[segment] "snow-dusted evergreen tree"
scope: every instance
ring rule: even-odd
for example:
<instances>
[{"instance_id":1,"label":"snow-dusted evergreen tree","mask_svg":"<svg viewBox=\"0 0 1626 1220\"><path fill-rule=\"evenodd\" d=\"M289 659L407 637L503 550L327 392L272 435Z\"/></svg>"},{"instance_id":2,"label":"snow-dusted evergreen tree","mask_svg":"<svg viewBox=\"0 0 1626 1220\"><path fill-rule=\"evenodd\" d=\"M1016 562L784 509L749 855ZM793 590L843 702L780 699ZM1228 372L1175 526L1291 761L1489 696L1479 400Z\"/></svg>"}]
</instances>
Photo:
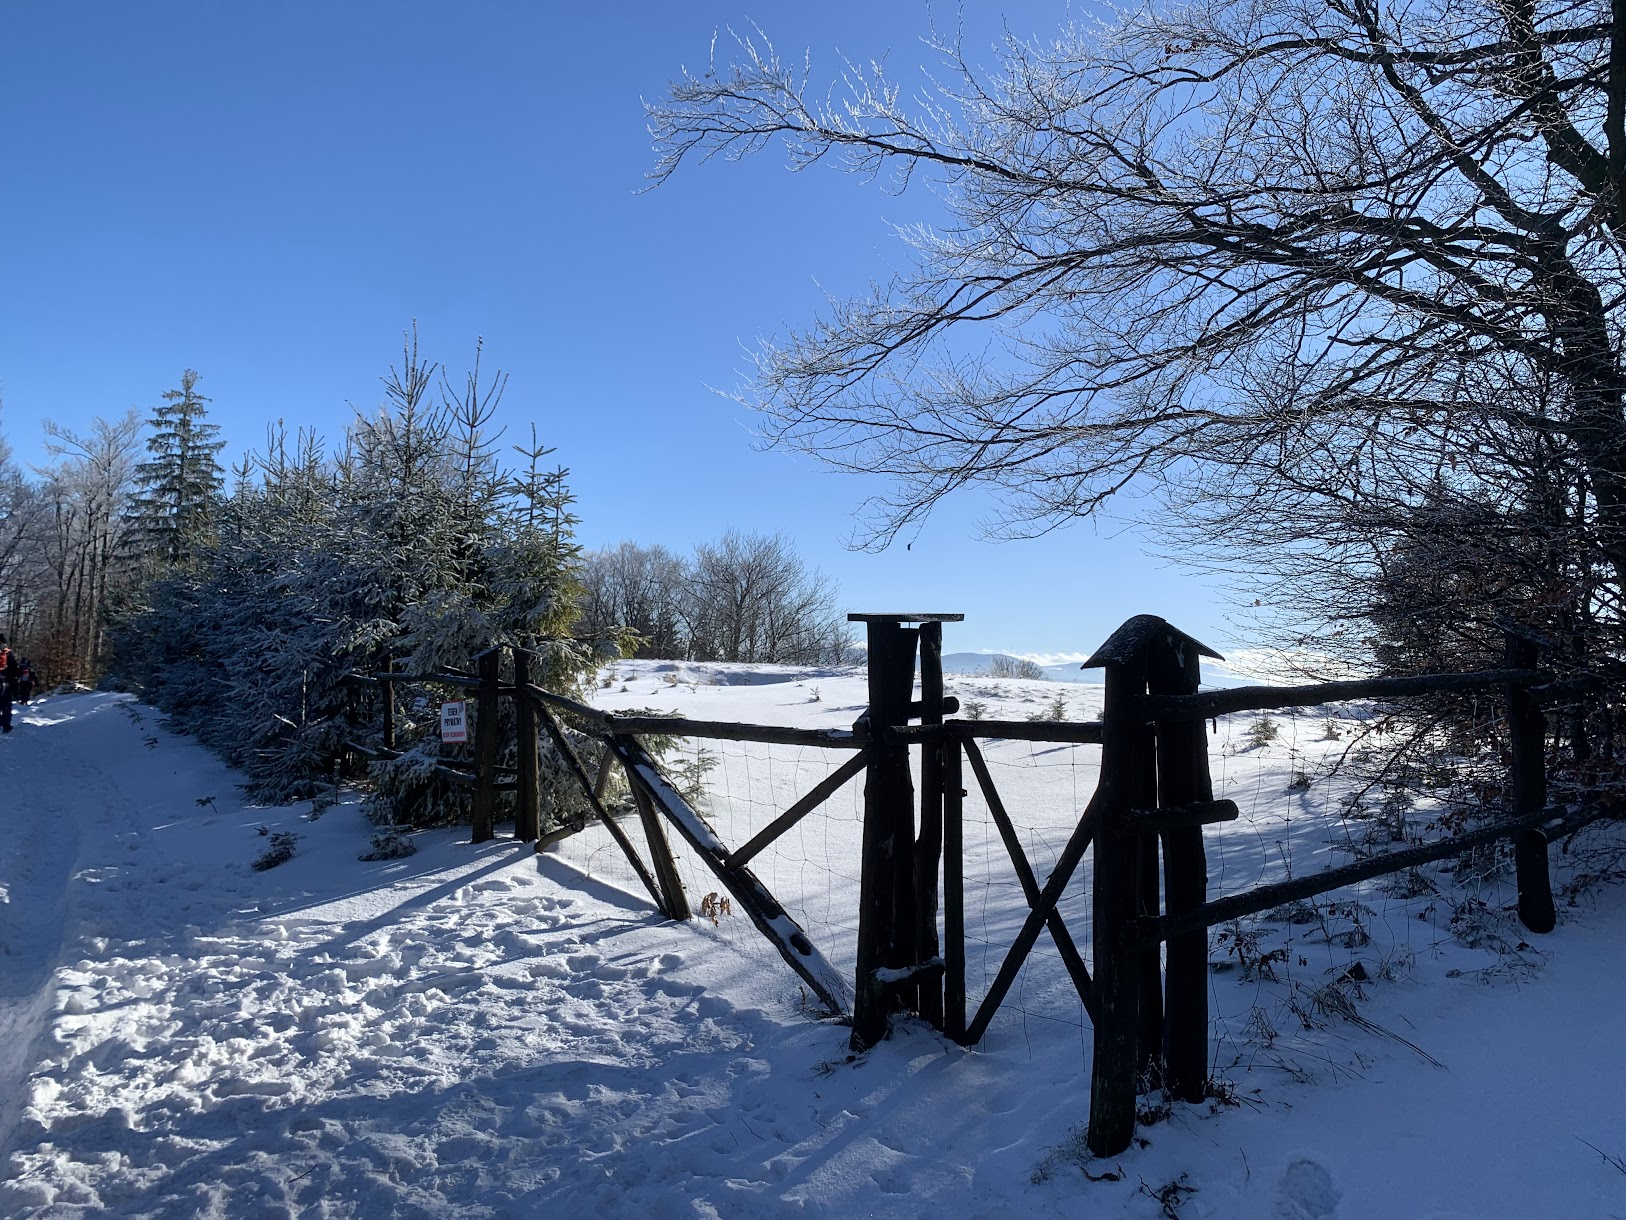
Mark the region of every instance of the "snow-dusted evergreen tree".
<instances>
[{"instance_id":1,"label":"snow-dusted evergreen tree","mask_svg":"<svg viewBox=\"0 0 1626 1220\"><path fill-rule=\"evenodd\" d=\"M594 661L590 648L568 639L579 588L565 471L540 471L541 447L521 451L530 466L516 475L499 462L487 427L504 385L501 377L482 390L478 365L457 393L420 354L413 336L385 381L386 400L376 414L356 419L337 454L328 455L313 438L273 432L265 452L255 456L190 564L151 586L148 609L124 631L128 677L178 722L250 775L256 796L281 800L315 796L327 783L344 743L377 731L376 693L349 680L353 672L430 673L466 667L477 653L496 644L519 644L539 654L538 681L567 686ZM455 819L466 812L467 794L434 778L435 763L469 749L438 742L438 701L452 694L442 685L398 685L397 759L372 765L380 821L418 824Z\"/></svg>"},{"instance_id":2,"label":"snow-dusted evergreen tree","mask_svg":"<svg viewBox=\"0 0 1626 1220\"><path fill-rule=\"evenodd\" d=\"M223 471L216 457L223 446L218 426L206 422L208 398L197 393L198 372L184 369L179 389L163 392L163 405L157 406L148 422L153 430L146 444L152 459L136 467L138 490L132 507L141 537L144 558L162 567L184 563L205 534L223 486Z\"/></svg>"}]
</instances>

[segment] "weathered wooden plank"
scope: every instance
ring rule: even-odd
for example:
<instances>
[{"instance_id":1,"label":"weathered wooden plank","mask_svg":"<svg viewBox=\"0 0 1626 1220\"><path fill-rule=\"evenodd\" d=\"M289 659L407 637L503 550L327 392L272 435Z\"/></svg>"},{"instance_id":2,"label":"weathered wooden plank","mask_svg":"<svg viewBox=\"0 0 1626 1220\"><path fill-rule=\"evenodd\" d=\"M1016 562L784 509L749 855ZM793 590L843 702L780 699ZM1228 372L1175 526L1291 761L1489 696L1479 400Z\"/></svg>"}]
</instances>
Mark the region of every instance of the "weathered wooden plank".
<instances>
[{"instance_id":1,"label":"weathered wooden plank","mask_svg":"<svg viewBox=\"0 0 1626 1220\"><path fill-rule=\"evenodd\" d=\"M849 781L865 769L868 760L862 752L849 759L759 832L742 847L730 853L729 862L735 865L744 865L808 814L821 805Z\"/></svg>"},{"instance_id":2,"label":"weathered wooden plank","mask_svg":"<svg viewBox=\"0 0 1626 1220\"><path fill-rule=\"evenodd\" d=\"M1235 801L1226 799L1194 802L1162 808L1145 810L1131 810L1119 832L1130 835L1163 832L1176 829L1222 823L1237 820L1241 814ZM1194 725L1200 729L1203 722L1179 722L1181 726Z\"/></svg>"},{"instance_id":3,"label":"weathered wooden plank","mask_svg":"<svg viewBox=\"0 0 1626 1220\"><path fill-rule=\"evenodd\" d=\"M608 715L603 721L604 730L615 734L639 736L653 734L721 740L748 741L839 749L863 749L866 743L865 737L843 729L807 729L779 726L655 717L639 717Z\"/></svg>"},{"instance_id":4,"label":"weathered wooden plank","mask_svg":"<svg viewBox=\"0 0 1626 1220\"><path fill-rule=\"evenodd\" d=\"M1037 880L982 754L974 742L967 740L963 747L1009 856L1030 910L1036 909L1042 898ZM1058 911L1051 910L1046 918L1046 924L1083 1005L1094 1020L1096 1002L1091 978L1081 955Z\"/></svg>"},{"instance_id":5,"label":"weathered wooden plank","mask_svg":"<svg viewBox=\"0 0 1626 1220\"><path fill-rule=\"evenodd\" d=\"M1165 909L1172 916L1200 908L1207 899L1207 870L1202 825L1235 819L1240 814L1233 801L1214 801L1208 758L1206 727L1202 720L1157 724L1158 802L1164 807L1150 813L1132 812L1133 823L1162 833ZM1208 1079L1209 985L1207 928L1171 937L1164 956L1164 1017L1162 1046L1165 1090L1180 1100L1198 1104L1205 1098ZM1151 694L1183 694L1197 691L1200 683L1200 656L1194 648L1160 648L1149 658L1148 687ZM1155 958L1156 944L1144 950Z\"/></svg>"},{"instance_id":6,"label":"weathered wooden plank","mask_svg":"<svg viewBox=\"0 0 1626 1220\"><path fill-rule=\"evenodd\" d=\"M1140 920L1125 933L1126 943L1141 946L1200 928L1210 927L1366 880L1457 855L1563 817L1565 811L1550 809L1516 817L1444 840L1392 852L1298 878L1257 887L1238 894L1210 901L1181 915Z\"/></svg>"},{"instance_id":7,"label":"weathered wooden plank","mask_svg":"<svg viewBox=\"0 0 1626 1220\"><path fill-rule=\"evenodd\" d=\"M1137 1093L1161 1088L1163 1083L1164 1011L1162 962L1159 946L1150 946L1141 951L1135 967L1140 993L1137 1005L1136 1082ZM1135 914L1137 918L1159 915L1161 908L1161 841L1158 835L1144 832L1129 836L1134 845L1138 877L1135 896ZM1154 726L1146 725L1142 727L1141 757L1142 761L1141 799L1152 803L1158 799L1157 780L1156 738ZM1122 821L1131 823L1127 815Z\"/></svg>"},{"instance_id":8,"label":"weathered wooden plank","mask_svg":"<svg viewBox=\"0 0 1626 1220\"><path fill-rule=\"evenodd\" d=\"M1146 806L1146 721L1140 706L1146 683L1144 650L1129 658L1115 658L1105 672L1103 755L1096 797L1101 832L1096 836L1093 897L1094 985L1097 1002L1087 1143L1092 1153L1101 1157L1117 1155L1129 1146L1134 1131L1139 1053L1142 955L1123 943L1123 932L1138 917L1141 870L1138 837L1122 837L1117 830L1131 808Z\"/></svg>"},{"instance_id":9,"label":"weathered wooden plank","mask_svg":"<svg viewBox=\"0 0 1626 1220\"><path fill-rule=\"evenodd\" d=\"M841 729L805 729L781 726L695 720L678 717L620 716L604 712L550 692L532 684L529 689L534 698L582 723L590 733L634 736L659 735L786 744L838 749L864 749L868 736Z\"/></svg>"},{"instance_id":10,"label":"weathered wooden plank","mask_svg":"<svg viewBox=\"0 0 1626 1220\"><path fill-rule=\"evenodd\" d=\"M964 892L963 797L960 742L951 740L943 744L943 915L945 972L944 977L944 1032L955 1042L964 1044L966 1037L966 984Z\"/></svg>"},{"instance_id":11,"label":"weathered wooden plank","mask_svg":"<svg viewBox=\"0 0 1626 1220\"><path fill-rule=\"evenodd\" d=\"M1533 669L1517 668L1462 673L1367 679L1294 686L1249 686L1191 694L1146 696L1140 706L1146 717L1165 722L1207 719L1236 712L1300 706L1307 707L1348 700L1498 689L1507 685L1530 686L1551 682L1553 674Z\"/></svg>"},{"instance_id":12,"label":"weathered wooden plank","mask_svg":"<svg viewBox=\"0 0 1626 1220\"><path fill-rule=\"evenodd\" d=\"M556 711L568 714L573 720L585 723L600 731L608 731L608 715L602 711L564 696L553 693L532 683L527 688L532 697Z\"/></svg>"},{"instance_id":13,"label":"weathered wooden plank","mask_svg":"<svg viewBox=\"0 0 1626 1220\"><path fill-rule=\"evenodd\" d=\"M941 961L937 922L939 898L938 878L943 848L943 782L942 743L927 743L921 751L918 832L913 851L913 882L915 942L914 957L917 962ZM935 621L921 624L918 629L920 700L910 704L909 713L928 725L941 724L952 700L945 696L942 668L942 622ZM940 1031L943 1027L943 993L940 973L920 980L913 1006L921 1018Z\"/></svg>"},{"instance_id":14,"label":"weathered wooden plank","mask_svg":"<svg viewBox=\"0 0 1626 1220\"><path fill-rule=\"evenodd\" d=\"M875 741L866 752L865 810L861 852L861 883L853 1023L850 1044L855 1051L864 1051L886 1036L894 995L874 983L876 969L900 969L913 964L916 940L913 900L914 790L906 744L882 740ZM918 632L893 622L868 620L868 716L872 725L902 724L911 700Z\"/></svg>"},{"instance_id":15,"label":"weathered wooden plank","mask_svg":"<svg viewBox=\"0 0 1626 1220\"><path fill-rule=\"evenodd\" d=\"M935 613L902 612L898 613L849 613L847 619L851 622L894 624L915 623L920 624L964 621L964 613Z\"/></svg>"},{"instance_id":16,"label":"weathered wooden plank","mask_svg":"<svg viewBox=\"0 0 1626 1220\"><path fill-rule=\"evenodd\" d=\"M662 910L669 919L685 921L692 917L692 912L663 827L648 793L643 786L637 783L629 770L628 780L644 831L655 875L663 894Z\"/></svg>"},{"instance_id":17,"label":"weathered wooden plank","mask_svg":"<svg viewBox=\"0 0 1626 1220\"><path fill-rule=\"evenodd\" d=\"M516 727L517 781L514 838L523 841L535 841L540 835L540 805L539 744L535 705L523 692L530 683L531 654L517 646L512 649L516 693L513 702Z\"/></svg>"},{"instance_id":18,"label":"weathered wooden plank","mask_svg":"<svg viewBox=\"0 0 1626 1220\"><path fill-rule=\"evenodd\" d=\"M611 747L628 770L635 786L642 786L659 809L718 878L738 906L833 1014L846 1012L846 987L841 976L814 946L804 932L748 867L730 865L726 847L705 818L690 806L640 744L630 737L610 738Z\"/></svg>"},{"instance_id":19,"label":"weathered wooden plank","mask_svg":"<svg viewBox=\"0 0 1626 1220\"><path fill-rule=\"evenodd\" d=\"M1100 745L1103 731L1099 722L966 720L951 720L938 725L901 725L890 727L886 733L897 740L913 743L923 743L947 740L995 739Z\"/></svg>"}]
</instances>

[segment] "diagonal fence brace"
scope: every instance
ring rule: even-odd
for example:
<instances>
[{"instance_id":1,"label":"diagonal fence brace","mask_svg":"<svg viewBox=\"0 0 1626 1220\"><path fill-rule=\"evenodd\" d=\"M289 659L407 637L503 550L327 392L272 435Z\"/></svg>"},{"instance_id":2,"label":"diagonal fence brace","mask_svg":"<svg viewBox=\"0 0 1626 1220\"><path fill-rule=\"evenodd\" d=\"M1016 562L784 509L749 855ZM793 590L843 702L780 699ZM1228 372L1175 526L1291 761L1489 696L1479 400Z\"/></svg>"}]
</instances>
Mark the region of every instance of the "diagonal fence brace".
<instances>
[{"instance_id":1,"label":"diagonal fence brace","mask_svg":"<svg viewBox=\"0 0 1626 1220\"><path fill-rule=\"evenodd\" d=\"M1037 909L1041 900L1040 887L980 750L972 740L964 743L967 756L1014 867L1030 910ZM1046 918L1046 924L1085 1008L1093 1021L1096 1015L1096 1003L1092 980L1080 953L1059 913L1052 908Z\"/></svg>"},{"instance_id":2,"label":"diagonal fence brace","mask_svg":"<svg viewBox=\"0 0 1626 1220\"><path fill-rule=\"evenodd\" d=\"M848 1012L845 981L809 940L806 934L749 868L731 862L727 849L708 822L679 793L645 749L632 737L611 737L607 743L634 780L708 866L754 924L834 1015Z\"/></svg>"},{"instance_id":3,"label":"diagonal fence brace","mask_svg":"<svg viewBox=\"0 0 1626 1220\"><path fill-rule=\"evenodd\" d=\"M669 915L666 901L655 878L646 867L627 834L603 806L594 782L590 779L582 762L548 707L539 701L537 705L538 719L546 729L567 766L581 786L596 817L605 825L632 865L654 901L657 909L664 915Z\"/></svg>"},{"instance_id":4,"label":"diagonal fence brace","mask_svg":"<svg viewBox=\"0 0 1626 1220\"><path fill-rule=\"evenodd\" d=\"M1092 797L1039 896L1039 903L1032 908L966 1034L967 1044L972 1046L981 1039L1031 950L1093 838L1102 802L1100 788Z\"/></svg>"}]
</instances>

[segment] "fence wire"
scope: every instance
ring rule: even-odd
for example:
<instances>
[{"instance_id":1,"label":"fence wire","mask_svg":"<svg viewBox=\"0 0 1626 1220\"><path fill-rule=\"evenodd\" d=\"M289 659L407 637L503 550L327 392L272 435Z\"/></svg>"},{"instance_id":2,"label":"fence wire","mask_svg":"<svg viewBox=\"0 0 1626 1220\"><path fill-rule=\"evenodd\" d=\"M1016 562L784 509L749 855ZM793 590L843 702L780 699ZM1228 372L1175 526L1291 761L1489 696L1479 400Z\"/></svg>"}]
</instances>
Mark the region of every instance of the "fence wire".
<instances>
[{"instance_id":1,"label":"fence wire","mask_svg":"<svg viewBox=\"0 0 1626 1220\"><path fill-rule=\"evenodd\" d=\"M1210 929L1212 1076L1236 1084L1258 1069L1299 1078L1360 1072L1363 1061L1359 1045L1346 1037L1352 1026L1405 1044L1424 1062L1436 1058L1429 1048L1413 1046L1390 1022L1388 985L1434 970L1485 981L1520 977L1539 969L1539 956L1516 923L1511 844L1504 841L1454 859L1382 876ZM1222 717L1210 735L1209 759L1216 795L1236 800L1242 818L1205 831L1211 898L1315 873L1469 829L1481 819L1501 817L1506 760L1498 751L1503 725L1493 700L1459 706L1448 723L1359 704Z\"/></svg>"},{"instance_id":2,"label":"fence wire","mask_svg":"<svg viewBox=\"0 0 1626 1220\"><path fill-rule=\"evenodd\" d=\"M1099 775L1101 750L1095 746L984 739L979 746L995 789L1039 887L1043 888L1095 789ZM1029 907L1012 860L971 766L962 767L964 802L966 969L969 1012L976 1011L1028 916ZM1064 1054L1087 1066L1091 1043L1089 1021L1073 983L1060 959L1049 931L1044 930L988 1029L982 1048L1028 1055ZM1086 962L1091 958L1092 857L1088 853L1065 889L1057 909Z\"/></svg>"},{"instance_id":3,"label":"fence wire","mask_svg":"<svg viewBox=\"0 0 1626 1220\"><path fill-rule=\"evenodd\" d=\"M748 865L831 964L850 981L855 969L860 886L863 776L861 772L752 858ZM852 758L848 751L789 745L678 738L661 760L662 767L729 849L736 850ZM758 935L745 916L722 907L727 894L709 868L669 826L666 834L695 917L714 921L719 932L753 952ZM636 896L647 896L634 870L603 827L591 825L554 849L563 860L602 881ZM619 804L623 826L643 854L646 840L630 805ZM797 980L786 970L787 986ZM613 805L623 788L611 792Z\"/></svg>"},{"instance_id":4,"label":"fence wire","mask_svg":"<svg viewBox=\"0 0 1626 1220\"><path fill-rule=\"evenodd\" d=\"M1510 846L1503 843L1460 857L1362 883L1209 930L1211 1067L1220 1096L1248 1091L1252 1071L1307 1077L1360 1071L1362 1051L1346 1034L1352 1025L1404 1042L1403 1019L1388 1010L1386 985L1437 970L1470 982L1516 981L1540 968L1541 956L1516 923ZM1464 829L1477 817L1498 814L1506 768L1498 703L1488 698L1446 724L1420 727L1365 704L1241 714L1211 722L1208 755L1215 796L1236 801L1239 820L1204 828L1210 899L1313 873ZM851 980L856 955L863 815L861 773L751 861L752 868L837 970ZM680 740L662 762L731 849L735 850L849 759L847 752L790 745ZM979 746L1038 885L1042 888L1097 785L1100 747L984 739ZM975 1012L1029 913L1026 898L972 767L962 767L968 1013ZM1091 1025L1047 930L1043 932L980 1045L985 1053L1051 1057L1087 1069L1092 1049ZM644 888L606 832L592 827L552 849L571 865L642 900ZM1093 967L1091 914L1093 850L1075 872L1057 909L1084 958ZM798 985L745 920L714 908L715 932L785 978L788 993ZM668 834L689 899L701 920L705 896L722 888L676 834ZM1067 691L1070 721L1099 715L1100 687ZM994 717L1042 713L1054 704L1034 694L1019 708L993 708ZM633 815L623 823L642 848L642 831ZM1444 1048L1412 1047L1425 1060Z\"/></svg>"}]
</instances>

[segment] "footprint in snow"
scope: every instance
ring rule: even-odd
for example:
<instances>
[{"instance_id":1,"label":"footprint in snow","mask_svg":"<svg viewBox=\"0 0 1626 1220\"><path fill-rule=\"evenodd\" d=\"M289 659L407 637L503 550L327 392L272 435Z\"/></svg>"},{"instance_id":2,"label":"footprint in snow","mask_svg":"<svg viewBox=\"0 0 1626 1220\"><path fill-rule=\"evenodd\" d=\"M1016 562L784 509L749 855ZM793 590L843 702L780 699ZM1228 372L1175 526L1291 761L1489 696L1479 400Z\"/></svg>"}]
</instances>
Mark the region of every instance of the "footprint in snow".
<instances>
[{"instance_id":1,"label":"footprint in snow","mask_svg":"<svg viewBox=\"0 0 1626 1220\"><path fill-rule=\"evenodd\" d=\"M1342 1193L1327 1168L1310 1156L1298 1156L1289 1161L1275 1188L1270 1220L1335 1220Z\"/></svg>"},{"instance_id":2,"label":"footprint in snow","mask_svg":"<svg viewBox=\"0 0 1626 1220\"><path fill-rule=\"evenodd\" d=\"M911 1175L899 1167L885 1167L872 1171L870 1176L882 1193L890 1195L901 1195L910 1193L913 1187Z\"/></svg>"}]
</instances>

